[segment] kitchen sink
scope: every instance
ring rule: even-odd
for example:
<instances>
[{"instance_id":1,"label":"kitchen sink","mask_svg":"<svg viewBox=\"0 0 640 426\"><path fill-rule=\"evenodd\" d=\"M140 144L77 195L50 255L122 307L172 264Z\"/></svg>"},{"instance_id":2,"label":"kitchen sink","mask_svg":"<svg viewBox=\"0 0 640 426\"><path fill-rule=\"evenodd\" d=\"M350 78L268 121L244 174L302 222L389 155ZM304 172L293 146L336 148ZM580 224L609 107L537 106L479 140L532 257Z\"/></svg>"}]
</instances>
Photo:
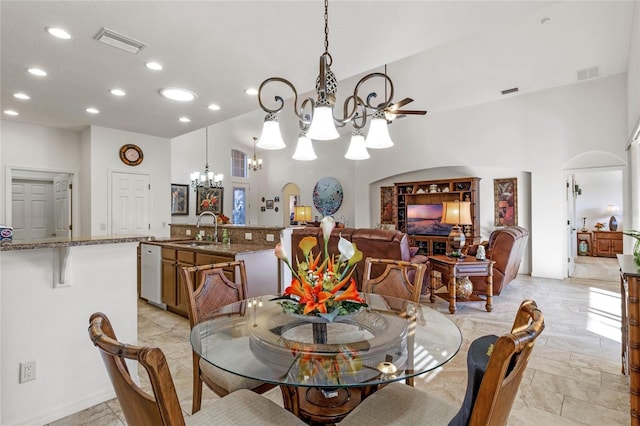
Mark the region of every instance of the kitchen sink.
<instances>
[{"instance_id":1,"label":"kitchen sink","mask_svg":"<svg viewBox=\"0 0 640 426\"><path fill-rule=\"evenodd\" d=\"M222 243L216 243L212 241L205 241L207 240L199 241L196 240L194 241L176 242L175 244L181 245L189 247L197 247L206 246L219 245Z\"/></svg>"}]
</instances>

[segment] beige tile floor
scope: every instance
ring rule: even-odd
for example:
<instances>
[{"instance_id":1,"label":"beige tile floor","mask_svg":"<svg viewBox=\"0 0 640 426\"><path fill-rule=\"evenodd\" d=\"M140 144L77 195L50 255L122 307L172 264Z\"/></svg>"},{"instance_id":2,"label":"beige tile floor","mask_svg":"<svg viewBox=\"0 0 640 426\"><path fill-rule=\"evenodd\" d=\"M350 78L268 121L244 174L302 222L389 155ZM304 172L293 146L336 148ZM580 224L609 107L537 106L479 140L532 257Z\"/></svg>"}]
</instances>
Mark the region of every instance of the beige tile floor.
<instances>
[{"instance_id":1,"label":"beige tile floor","mask_svg":"<svg viewBox=\"0 0 640 426\"><path fill-rule=\"evenodd\" d=\"M563 281L519 276L494 301L494 311L487 314L482 303L460 303L456 314L451 317L461 329L464 337L463 347L453 360L438 370L416 379L416 387L435 394L457 404L463 399L466 383L466 349L472 340L483 334L501 334L508 331L519 303L526 298L535 299L545 315L546 327L536 345L509 420L509 425L628 425L630 421L627 377L621 375L620 350L620 301L616 259L578 258L574 277ZM139 302L139 344L158 345L166 354L185 416L191 411L191 350L188 341L189 325L188 320ZM51 426L74 425L125 425L117 400L111 400L52 423ZM432 307L448 315L448 303L438 299ZM282 404L278 388L268 391L267 396ZM203 405L218 397L205 387Z\"/></svg>"}]
</instances>

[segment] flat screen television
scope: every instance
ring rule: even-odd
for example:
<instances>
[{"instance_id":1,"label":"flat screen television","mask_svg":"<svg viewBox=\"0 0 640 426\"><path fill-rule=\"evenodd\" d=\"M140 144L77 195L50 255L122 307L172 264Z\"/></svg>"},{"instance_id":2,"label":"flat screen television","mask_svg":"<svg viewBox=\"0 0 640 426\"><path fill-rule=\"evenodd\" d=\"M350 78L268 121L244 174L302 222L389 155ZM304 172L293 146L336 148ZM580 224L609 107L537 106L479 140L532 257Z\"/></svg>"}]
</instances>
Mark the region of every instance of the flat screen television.
<instances>
[{"instance_id":1,"label":"flat screen television","mask_svg":"<svg viewBox=\"0 0 640 426\"><path fill-rule=\"evenodd\" d=\"M442 204L421 204L419 205L407 205L407 234L412 235L441 236L448 236L453 226L441 223L443 208Z\"/></svg>"}]
</instances>

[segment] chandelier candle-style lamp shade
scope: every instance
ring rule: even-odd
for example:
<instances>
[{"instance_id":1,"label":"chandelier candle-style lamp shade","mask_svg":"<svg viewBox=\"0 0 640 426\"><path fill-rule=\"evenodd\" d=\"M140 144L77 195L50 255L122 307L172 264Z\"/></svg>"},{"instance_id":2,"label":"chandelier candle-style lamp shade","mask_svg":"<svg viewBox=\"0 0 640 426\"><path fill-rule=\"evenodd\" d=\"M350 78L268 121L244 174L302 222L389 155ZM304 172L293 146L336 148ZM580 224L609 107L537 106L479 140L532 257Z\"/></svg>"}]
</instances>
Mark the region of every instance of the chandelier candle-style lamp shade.
<instances>
[{"instance_id":1,"label":"chandelier candle-style lamp shade","mask_svg":"<svg viewBox=\"0 0 640 426\"><path fill-rule=\"evenodd\" d=\"M253 159L248 159L247 164L248 162L248 168L254 172L262 169L263 161L262 159L257 159L256 156L256 142L257 138L253 137L254 146L253 153Z\"/></svg>"},{"instance_id":2,"label":"chandelier candle-style lamp shade","mask_svg":"<svg viewBox=\"0 0 640 426\"><path fill-rule=\"evenodd\" d=\"M309 128L304 139L301 135L293 159L304 160L315 159L315 154L311 155L311 140L334 140L340 137L336 127L343 127L350 122L356 131L361 131L367 125L367 118L372 117L369 132L364 142L365 148L381 149L393 146L387 127L389 121L398 116L410 114L425 115L427 111L405 110L399 109L414 100L406 98L394 104L392 103L394 88L392 80L384 73L370 73L359 80L350 96L345 99L342 117L335 117L334 112L338 85L336 75L330 70L333 60L329 51L328 32L328 0L324 1L324 51L320 57L319 75L316 81L316 100L310 97L305 98L298 105L298 93L292 82L280 77L272 77L263 81L259 88L258 98L260 106L267 114L257 146L264 149L280 149L286 147L279 128L278 115L284 107L285 97L278 95L274 97L276 104L274 108L267 107L263 100L265 87L273 83L280 83L289 87L293 93L293 113L300 123L301 128ZM380 102L376 102L377 92L371 92L363 98L359 92L365 83L373 79L382 80L384 87L384 99ZM361 138L357 138L355 148L353 137L346 158L351 159L365 159L370 157L359 147Z\"/></svg>"},{"instance_id":3,"label":"chandelier candle-style lamp shade","mask_svg":"<svg viewBox=\"0 0 640 426\"><path fill-rule=\"evenodd\" d=\"M611 216L609 222L609 230L612 231L617 231L618 226L616 216L615 218L614 213L618 210L617 206L613 205L608 205L607 207L607 211Z\"/></svg>"},{"instance_id":4,"label":"chandelier candle-style lamp shade","mask_svg":"<svg viewBox=\"0 0 640 426\"><path fill-rule=\"evenodd\" d=\"M190 177L191 181L191 187L197 192L198 188L209 189L215 187L222 187L223 174L216 174L213 172L209 171L208 158L208 127L205 127L206 136L205 143L205 152L206 150L205 159L205 168L203 172L195 172L191 173Z\"/></svg>"},{"instance_id":5,"label":"chandelier candle-style lamp shade","mask_svg":"<svg viewBox=\"0 0 640 426\"><path fill-rule=\"evenodd\" d=\"M471 203L467 201L457 201L443 202L442 223L453 225L453 227L448 237L449 244L452 250L449 256L456 257L464 257L460 251L464 247L466 238L462 230L461 225L472 225L470 206Z\"/></svg>"},{"instance_id":6,"label":"chandelier candle-style lamp shade","mask_svg":"<svg viewBox=\"0 0 640 426\"><path fill-rule=\"evenodd\" d=\"M294 209L294 221L298 222L300 224L306 224L307 221L311 221L312 219L312 215L311 206L295 206Z\"/></svg>"}]
</instances>

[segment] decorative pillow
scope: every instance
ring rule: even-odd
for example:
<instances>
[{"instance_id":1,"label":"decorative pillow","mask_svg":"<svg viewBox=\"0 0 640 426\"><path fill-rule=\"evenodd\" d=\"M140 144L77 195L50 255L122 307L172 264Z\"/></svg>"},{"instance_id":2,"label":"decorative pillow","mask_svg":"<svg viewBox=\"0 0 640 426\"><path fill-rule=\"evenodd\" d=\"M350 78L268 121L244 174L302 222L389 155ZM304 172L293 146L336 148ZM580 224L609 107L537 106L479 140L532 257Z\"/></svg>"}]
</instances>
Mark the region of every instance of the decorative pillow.
<instances>
[{"instance_id":1,"label":"decorative pillow","mask_svg":"<svg viewBox=\"0 0 640 426\"><path fill-rule=\"evenodd\" d=\"M412 257L416 255L419 250L419 247L411 247L409 248L410 252L410 256Z\"/></svg>"}]
</instances>

